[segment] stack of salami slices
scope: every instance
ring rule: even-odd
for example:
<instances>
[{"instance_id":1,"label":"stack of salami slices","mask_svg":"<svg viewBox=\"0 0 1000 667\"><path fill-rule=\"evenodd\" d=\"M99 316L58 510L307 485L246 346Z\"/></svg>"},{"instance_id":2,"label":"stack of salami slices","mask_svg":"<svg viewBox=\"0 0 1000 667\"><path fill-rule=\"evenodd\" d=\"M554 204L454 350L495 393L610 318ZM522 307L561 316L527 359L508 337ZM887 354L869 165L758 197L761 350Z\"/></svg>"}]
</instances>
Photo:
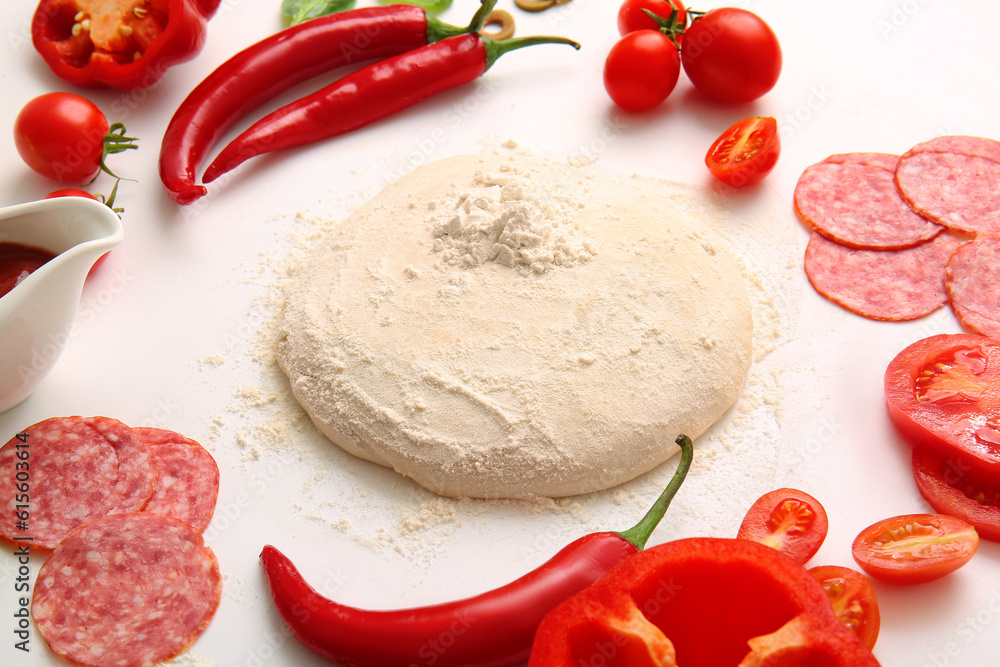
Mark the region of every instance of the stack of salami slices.
<instances>
[{"instance_id":1,"label":"stack of salami slices","mask_svg":"<svg viewBox=\"0 0 1000 667\"><path fill-rule=\"evenodd\" d=\"M919 144L901 156L879 153L835 154L805 169L796 186L793 203L798 216L812 231L805 255L805 272L818 293L852 312L874 320L901 321L917 319L949 303L962 325L973 332L1000 338L1000 142L979 137L944 136Z\"/></svg>"},{"instance_id":2,"label":"stack of salami slices","mask_svg":"<svg viewBox=\"0 0 1000 667\"><path fill-rule=\"evenodd\" d=\"M221 576L217 559L201 537L214 512L219 488L219 470L212 456L198 443L172 431L131 427L108 417L69 417L48 419L23 430L0 449L0 537L19 546L52 551L38 572L31 612L39 631L54 652L79 665L149 665L171 659L191 644L205 630L221 599Z\"/></svg>"}]
</instances>

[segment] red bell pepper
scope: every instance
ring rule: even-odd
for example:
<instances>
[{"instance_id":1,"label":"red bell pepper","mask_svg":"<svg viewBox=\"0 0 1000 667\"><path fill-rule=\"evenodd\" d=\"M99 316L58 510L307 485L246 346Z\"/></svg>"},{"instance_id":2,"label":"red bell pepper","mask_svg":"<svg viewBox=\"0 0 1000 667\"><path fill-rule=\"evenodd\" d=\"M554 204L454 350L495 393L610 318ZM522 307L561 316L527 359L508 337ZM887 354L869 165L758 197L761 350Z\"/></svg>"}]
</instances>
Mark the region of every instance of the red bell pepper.
<instances>
[{"instance_id":1,"label":"red bell pepper","mask_svg":"<svg viewBox=\"0 0 1000 667\"><path fill-rule=\"evenodd\" d=\"M573 667L598 664L608 667L717 667L723 665L746 667L877 667L879 663L862 641L839 621L823 588L802 566L776 550L746 539L690 538L666 543L631 556L606 574L592 586L555 607L539 624L528 667Z\"/></svg>"},{"instance_id":2,"label":"red bell pepper","mask_svg":"<svg viewBox=\"0 0 1000 667\"><path fill-rule=\"evenodd\" d=\"M218 8L219 0L41 0L32 19L31 31L34 47L56 75L67 82L86 87L106 86L122 90L146 88L158 81L170 66L190 60L200 52L205 43L207 22Z\"/></svg>"}]
</instances>

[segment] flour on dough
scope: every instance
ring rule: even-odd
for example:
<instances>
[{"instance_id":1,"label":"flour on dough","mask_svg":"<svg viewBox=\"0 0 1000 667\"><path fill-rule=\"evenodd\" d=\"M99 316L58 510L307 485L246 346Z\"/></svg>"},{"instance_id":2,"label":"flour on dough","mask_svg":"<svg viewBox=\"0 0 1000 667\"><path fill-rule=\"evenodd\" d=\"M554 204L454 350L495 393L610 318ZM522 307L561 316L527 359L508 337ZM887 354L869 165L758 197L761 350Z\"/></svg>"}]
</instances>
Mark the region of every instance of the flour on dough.
<instances>
[{"instance_id":1,"label":"flour on dough","mask_svg":"<svg viewBox=\"0 0 1000 667\"><path fill-rule=\"evenodd\" d=\"M720 418L738 397L752 358L752 312L740 268L705 224L679 211L668 199L611 178L562 164L511 154L481 154L447 159L419 168L395 182L338 225L309 258L287 292L278 333L278 358L300 403L327 438L352 454L391 468L444 496L488 498L577 495L618 485L664 462L676 452L675 439L680 432L695 438Z\"/></svg>"}]
</instances>

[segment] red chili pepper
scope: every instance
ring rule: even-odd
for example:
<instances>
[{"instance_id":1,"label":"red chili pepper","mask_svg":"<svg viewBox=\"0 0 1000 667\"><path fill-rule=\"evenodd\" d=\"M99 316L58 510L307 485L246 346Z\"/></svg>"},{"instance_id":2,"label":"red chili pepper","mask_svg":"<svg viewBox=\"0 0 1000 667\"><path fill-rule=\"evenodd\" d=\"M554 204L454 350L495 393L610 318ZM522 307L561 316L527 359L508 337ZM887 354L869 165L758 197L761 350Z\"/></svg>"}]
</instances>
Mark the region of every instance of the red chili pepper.
<instances>
[{"instance_id":1,"label":"red chili pepper","mask_svg":"<svg viewBox=\"0 0 1000 667\"><path fill-rule=\"evenodd\" d=\"M206 39L206 24L218 8L219 0L41 0L32 19L31 31L34 47L57 76L70 83L90 87L107 86L123 90L146 88L158 81L170 66L190 60L200 52Z\"/></svg>"},{"instance_id":2,"label":"red chili pepper","mask_svg":"<svg viewBox=\"0 0 1000 667\"><path fill-rule=\"evenodd\" d=\"M557 37L529 37L497 41L477 33L455 36L374 64L350 74L311 95L283 107L257 122L226 146L207 169L202 181L210 182L252 157L284 148L292 147L343 134L398 112L434 95L472 81L484 74L500 56L511 50L542 43L560 43L580 47L575 41Z\"/></svg>"},{"instance_id":3,"label":"red chili pepper","mask_svg":"<svg viewBox=\"0 0 1000 667\"><path fill-rule=\"evenodd\" d=\"M623 533L604 532L587 535L571 543L539 568L500 588L464 600L419 608L390 611L370 611L349 607L323 597L305 581L290 561L273 546L265 546L260 557L277 609L294 636L308 648L328 660L355 667L409 667L423 659L439 667L498 667L526 660L539 622L554 605L594 583L605 571L641 550L663 515L689 469L693 455L692 440L682 435L676 439L681 448L681 459L672 480L641 522Z\"/></svg>"},{"instance_id":4,"label":"red chili pepper","mask_svg":"<svg viewBox=\"0 0 1000 667\"><path fill-rule=\"evenodd\" d=\"M591 587L556 606L539 625L528 667L577 667L581 665L627 665L631 667L717 667L723 665L746 667L818 666L829 667L878 667L878 662L858 636L840 622L824 589L802 566L778 551L751 540L718 538L688 538L656 546L617 565Z\"/></svg>"},{"instance_id":5,"label":"red chili pepper","mask_svg":"<svg viewBox=\"0 0 1000 667\"><path fill-rule=\"evenodd\" d=\"M160 177L173 200L180 204L189 204L207 193L206 187L196 184L195 170L220 137L243 115L293 86L325 72L354 63L384 58L406 52L468 30L442 23L417 6L401 4L382 7L358 9L319 17L282 30L241 51L222 64L192 91L174 114L164 134L159 160Z\"/></svg>"}]
</instances>

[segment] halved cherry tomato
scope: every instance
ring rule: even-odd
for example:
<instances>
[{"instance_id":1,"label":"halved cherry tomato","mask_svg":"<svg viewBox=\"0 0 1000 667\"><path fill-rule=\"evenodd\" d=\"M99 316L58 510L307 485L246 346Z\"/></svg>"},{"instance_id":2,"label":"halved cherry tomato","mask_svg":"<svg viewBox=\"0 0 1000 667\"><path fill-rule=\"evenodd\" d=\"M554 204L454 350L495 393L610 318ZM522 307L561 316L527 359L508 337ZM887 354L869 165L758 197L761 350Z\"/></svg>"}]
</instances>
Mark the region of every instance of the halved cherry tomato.
<instances>
[{"instance_id":1,"label":"halved cherry tomato","mask_svg":"<svg viewBox=\"0 0 1000 667\"><path fill-rule=\"evenodd\" d=\"M673 10L677 11L676 22L679 28L684 28L686 20L686 9L681 0L625 0L619 8L617 22L619 31L622 36L634 31L646 29L653 30L659 29L658 23L643 10L647 10L665 20L669 20Z\"/></svg>"},{"instance_id":2,"label":"halved cherry tomato","mask_svg":"<svg viewBox=\"0 0 1000 667\"><path fill-rule=\"evenodd\" d=\"M901 434L911 445L928 447L943 456L960 458L964 464L988 479L1000 479L1000 341L976 334L940 334L917 341L904 349L890 362L885 373L884 388L889 416Z\"/></svg>"},{"instance_id":3,"label":"halved cherry tomato","mask_svg":"<svg viewBox=\"0 0 1000 667\"><path fill-rule=\"evenodd\" d=\"M604 84L609 95L618 106L628 111L637 112L652 109L664 101L673 90L679 77L680 61L676 45L663 33L653 30L639 30L625 35L612 48L607 57L604 70Z\"/></svg>"},{"instance_id":4,"label":"halved cherry tomato","mask_svg":"<svg viewBox=\"0 0 1000 667\"><path fill-rule=\"evenodd\" d=\"M825 565L808 569L809 573L820 583L829 596L836 615L844 625L858 636L868 649L872 649L876 643L880 628L880 611L873 586L866 576L851 568L833 565Z\"/></svg>"},{"instance_id":5,"label":"halved cherry tomato","mask_svg":"<svg viewBox=\"0 0 1000 667\"><path fill-rule=\"evenodd\" d=\"M710 172L718 179L733 187L743 187L756 184L772 171L780 154L780 139L775 118L752 116L741 120L724 131L709 148L705 160Z\"/></svg>"},{"instance_id":6,"label":"halved cherry tomato","mask_svg":"<svg viewBox=\"0 0 1000 667\"><path fill-rule=\"evenodd\" d=\"M826 512L818 500L803 491L789 488L782 488L764 494L751 507L740 526L737 537L761 543L785 554L800 564L806 563L819 549L826 537L828 530L828 520Z\"/></svg>"},{"instance_id":7,"label":"halved cherry tomato","mask_svg":"<svg viewBox=\"0 0 1000 667\"><path fill-rule=\"evenodd\" d=\"M709 11L694 20L685 32L681 48L681 56L684 70L694 86L708 97L724 103L746 103L758 98L771 90L778 80L782 65L782 54L778 40L772 29L756 14L740 8L725 7Z\"/></svg>"},{"instance_id":8,"label":"halved cherry tomato","mask_svg":"<svg viewBox=\"0 0 1000 667\"><path fill-rule=\"evenodd\" d=\"M863 530L852 543L852 554L859 566L869 575L886 583L905 584L925 583L944 576L962 567L974 556L979 544L978 533L971 524L958 518L940 514L912 514L889 518L878 522Z\"/></svg>"},{"instance_id":9,"label":"halved cherry tomato","mask_svg":"<svg viewBox=\"0 0 1000 667\"><path fill-rule=\"evenodd\" d=\"M1000 542L1000 480L990 480L975 474L971 467L957 457L944 457L926 447L915 447L913 451L912 466L914 477L920 493L937 512L960 518L972 524L982 538Z\"/></svg>"}]
</instances>

